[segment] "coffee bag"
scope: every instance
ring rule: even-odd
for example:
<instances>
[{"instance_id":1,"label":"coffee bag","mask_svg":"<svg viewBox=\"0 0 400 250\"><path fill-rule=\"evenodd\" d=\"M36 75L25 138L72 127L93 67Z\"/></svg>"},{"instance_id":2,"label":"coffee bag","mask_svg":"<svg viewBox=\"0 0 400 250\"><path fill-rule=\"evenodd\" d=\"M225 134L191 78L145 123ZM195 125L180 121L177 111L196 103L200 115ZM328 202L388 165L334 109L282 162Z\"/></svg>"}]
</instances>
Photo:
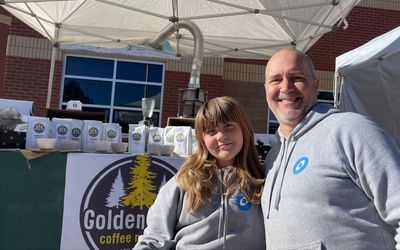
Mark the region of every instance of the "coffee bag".
<instances>
[{"instance_id":1,"label":"coffee bag","mask_svg":"<svg viewBox=\"0 0 400 250\"><path fill-rule=\"evenodd\" d=\"M61 149L61 145L62 141L68 140L71 138L72 126L72 119L64 118L52 118L51 123L51 130L50 135L52 138L56 138L56 142L55 147L57 149Z\"/></svg>"},{"instance_id":2,"label":"coffee bag","mask_svg":"<svg viewBox=\"0 0 400 250\"><path fill-rule=\"evenodd\" d=\"M173 126L168 126L164 128L163 133L163 144L166 145L174 145L174 137L175 127Z\"/></svg>"},{"instance_id":3,"label":"coffee bag","mask_svg":"<svg viewBox=\"0 0 400 250\"><path fill-rule=\"evenodd\" d=\"M159 127L151 127L150 129L149 127L148 144L156 144L163 145L164 140L163 137L163 133L164 129Z\"/></svg>"},{"instance_id":4,"label":"coffee bag","mask_svg":"<svg viewBox=\"0 0 400 250\"><path fill-rule=\"evenodd\" d=\"M26 144L26 148L31 150L38 149L37 140L39 138L46 138L50 137L50 122L49 118L43 117L29 116L27 122Z\"/></svg>"},{"instance_id":5,"label":"coffee bag","mask_svg":"<svg viewBox=\"0 0 400 250\"><path fill-rule=\"evenodd\" d=\"M129 152L133 154L140 153L145 153L146 151L146 144L147 130L145 125L133 124L129 124L129 140L128 138L129 146Z\"/></svg>"},{"instance_id":6,"label":"coffee bag","mask_svg":"<svg viewBox=\"0 0 400 250\"><path fill-rule=\"evenodd\" d=\"M186 157L192 153L192 138L191 127L189 126L178 126L180 127L175 127L174 132L174 144L175 146L174 153L182 157Z\"/></svg>"},{"instance_id":7,"label":"coffee bag","mask_svg":"<svg viewBox=\"0 0 400 250\"><path fill-rule=\"evenodd\" d=\"M116 143L118 143L122 141L122 131L121 126L117 123L103 123L103 140L110 141Z\"/></svg>"},{"instance_id":8,"label":"coffee bag","mask_svg":"<svg viewBox=\"0 0 400 250\"><path fill-rule=\"evenodd\" d=\"M102 140L103 130L103 124L101 121L89 120L85 120L83 121L84 125L83 134L82 133L83 151L86 152L94 152L96 151L95 146L95 141Z\"/></svg>"}]
</instances>

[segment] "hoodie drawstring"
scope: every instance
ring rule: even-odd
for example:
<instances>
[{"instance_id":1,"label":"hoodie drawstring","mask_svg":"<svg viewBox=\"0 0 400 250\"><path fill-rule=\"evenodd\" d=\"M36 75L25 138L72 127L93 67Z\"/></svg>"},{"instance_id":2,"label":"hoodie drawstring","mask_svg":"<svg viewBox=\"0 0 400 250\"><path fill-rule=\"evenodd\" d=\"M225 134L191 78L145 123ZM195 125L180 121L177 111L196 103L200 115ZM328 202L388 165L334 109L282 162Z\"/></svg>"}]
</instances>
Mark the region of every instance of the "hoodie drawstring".
<instances>
[{"instance_id":1,"label":"hoodie drawstring","mask_svg":"<svg viewBox=\"0 0 400 250\"><path fill-rule=\"evenodd\" d=\"M223 239L223 249L225 249L226 237L227 233L228 215L228 200L226 195L222 195L221 200L220 216L219 233L218 237ZM221 236L221 231L222 231L222 235ZM222 226L222 230L221 229Z\"/></svg>"},{"instance_id":2,"label":"hoodie drawstring","mask_svg":"<svg viewBox=\"0 0 400 250\"><path fill-rule=\"evenodd\" d=\"M277 211L278 209L281 197L281 193L284 179L288 164L288 162L297 142L297 140L294 140L294 142L292 146L290 148L290 152L287 154L285 154L285 161L283 171L282 178L280 178L280 182L278 186L277 187L277 194L276 194L274 207ZM289 143L287 143L288 147L286 148L289 148ZM280 171L280 168L279 169Z\"/></svg>"},{"instance_id":3,"label":"hoodie drawstring","mask_svg":"<svg viewBox=\"0 0 400 250\"><path fill-rule=\"evenodd\" d=\"M219 214L219 218L218 235L219 241L222 237L223 241L223 249L225 249L226 237L227 233L228 215L228 199L227 195L224 195L225 190L224 181L223 183L224 177L224 171L222 170L220 171L221 175L220 188L221 197L221 201Z\"/></svg>"},{"instance_id":4,"label":"hoodie drawstring","mask_svg":"<svg viewBox=\"0 0 400 250\"><path fill-rule=\"evenodd\" d=\"M293 145L289 146L290 144L291 138L286 139L286 138L282 136L281 140L282 142L279 155L280 157L277 167L276 171L273 174L273 176L270 190L269 191L269 202L266 217L269 218L271 208L272 204L272 195L275 187L276 187L275 194L276 192L273 208L277 210L278 210L281 197L282 188L289 160L297 142L296 138L292 140L294 142ZM278 176L281 171L282 171L282 175L279 179ZM279 183L275 182L279 181Z\"/></svg>"},{"instance_id":5,"label":"hoodie drawstring","mask_svg":"<svg viewBox=\"0 0 400 250\"><path fill-rule=\"evenodd\" d=\"M273 190L275 186L275 183L277 179L277 176L280 171L280 169L282 164L282 160L283 158L286 145L286 140L287 139L283 138L280 149L280 160L279 158L278 166L276 170L273 174L272 182L270 183L269 194L268 210L267 211L266 217L269 218L270 211L271 207Z\"/></svg>"}]
</instances>

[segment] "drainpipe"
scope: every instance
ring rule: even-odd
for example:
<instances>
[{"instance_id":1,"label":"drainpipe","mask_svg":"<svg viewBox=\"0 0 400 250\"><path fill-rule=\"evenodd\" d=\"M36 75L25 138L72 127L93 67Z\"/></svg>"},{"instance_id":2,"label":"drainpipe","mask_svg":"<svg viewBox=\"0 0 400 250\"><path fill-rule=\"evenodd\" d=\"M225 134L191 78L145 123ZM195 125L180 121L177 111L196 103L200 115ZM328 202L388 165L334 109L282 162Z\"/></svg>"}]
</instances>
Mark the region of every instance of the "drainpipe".
<instances>
[{"instance_id":1,"label":"drainpipe","mask_svg":"<svg viewBox=\"0 0 400 250\"><path fill-rule=\"evenodd\" d=\"M173 34L177 30L175 29L183 28L187 29L193 35L194 41L194 55L190 79L188 86L190 88L200 88L200 70L202 62L203 54L203 36L198 26L194 22L187 20L183 20L176 23L171 23L164 28L158 35L153 38L149 40L149 46L155 49L161 49L161 45L163 41Z\"/></svg>"}]
</instances>

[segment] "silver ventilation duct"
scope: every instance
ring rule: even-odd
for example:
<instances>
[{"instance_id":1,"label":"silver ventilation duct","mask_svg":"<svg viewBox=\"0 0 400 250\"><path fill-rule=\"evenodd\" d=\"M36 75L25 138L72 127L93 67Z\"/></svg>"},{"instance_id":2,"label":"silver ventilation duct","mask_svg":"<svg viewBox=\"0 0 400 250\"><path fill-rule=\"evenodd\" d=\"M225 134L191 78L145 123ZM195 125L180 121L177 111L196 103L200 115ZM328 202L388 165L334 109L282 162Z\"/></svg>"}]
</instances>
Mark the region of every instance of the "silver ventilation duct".
<instances>
[{"instance_id":1,"label":"silver ventilation duct","mask_svg":"<svg viewBox=\"0 0 400 250\"><path fill-rule=\"evenodd\" d=\"M198 26L194 22L187 20L183 20L176 23L171 23L164 28L157 36L149 40L149 46L156 49L161 49L161 45L163 41L169 37L178 29L182 28L186 29L192 33L194 40L194 55L191 72L190 80L188 86L190 88L200 88L200 70L202 62L203 54L203 36Z\"/></svg>"},{"instance_id":2,"label":"silver ventilation duct","mask_svg":"<svg viewBox=\"0 0 400 250\"><path fill-rule=\"evenodd\" d=\"M178 116L189 117L193 117L196 115L197 111L202 104L207 100L207 92L200 90L200 71L202 62L203 54L203 36L198 26L193 22L188 20L184 20L176 23L172 23L167 26L155 37L149 40L149 46L155 49L162 49L161 43L172 35L177 29L184 28L191 32L193 36L194 40L194 55L191 72L188 88L179 90L179 99Z\"/></svg>"}]
</instances>

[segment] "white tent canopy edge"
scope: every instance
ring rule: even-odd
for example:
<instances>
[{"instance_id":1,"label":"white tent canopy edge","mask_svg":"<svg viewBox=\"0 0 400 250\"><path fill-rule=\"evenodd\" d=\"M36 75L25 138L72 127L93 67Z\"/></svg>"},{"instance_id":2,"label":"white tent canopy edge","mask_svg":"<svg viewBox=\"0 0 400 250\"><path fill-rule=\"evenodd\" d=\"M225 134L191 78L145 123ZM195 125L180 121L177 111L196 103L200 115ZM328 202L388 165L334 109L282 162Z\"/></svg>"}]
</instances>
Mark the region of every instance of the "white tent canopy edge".
<instances>
[{"instance_id":1,"label":"white tent canopy edge","mask_svg":"<svg viewBox=\"0 0 400 250\"><path fill-rule=\"evenodd\" d=\"M398 145L400 145L400 50L400 26L380 36L357 48L339 56L336 59L334 92L335 98L335 106L344 111L349 111L359 113L370 117L379 124L390 134L394 137Z\"/></svg>"},{"instance_id":2,"label":"white tent canopy edge","mask_svg":"<svg viewBox=\"0 0 400 250\"><path fill-rule=\"evenodd\" d=\"M145 44L150 39L154 38L164 27L171 23L179 24L179 20L189 20L195 23L200 29L204 37L203 56L218 56L240 58L265 59L279 49L287 47L295 47L302 51L306 51L324 34L338 28L345 22L345 18L351 10L360 0L289 0L285 1L265 0L140 0L131 1L126 0L0 0L0 5L22 21L50 40L54 45L52 69L49 79L49 92L54 69L55 54L59 45L72 44L89 45L98 47L119 48ZM172 35L167 39L175 50L183 55L193 55L194 43L190 32L183 30L177 30L177 35Z\"/></svg>"}]
</instances>

